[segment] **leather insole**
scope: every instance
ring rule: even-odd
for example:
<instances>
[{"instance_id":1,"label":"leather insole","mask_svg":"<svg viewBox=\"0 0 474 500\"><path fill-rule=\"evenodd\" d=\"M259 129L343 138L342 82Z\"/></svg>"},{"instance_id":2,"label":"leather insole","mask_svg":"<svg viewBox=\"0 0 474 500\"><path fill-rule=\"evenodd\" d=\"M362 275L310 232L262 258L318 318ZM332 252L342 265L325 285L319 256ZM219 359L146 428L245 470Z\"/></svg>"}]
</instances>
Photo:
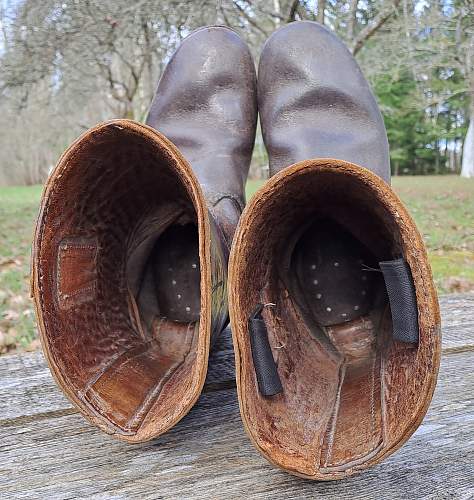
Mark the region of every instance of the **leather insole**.
<instances>
[{"instance_id":1,"label":"leather insole","mask_svg":"<svg viewBox=\"0 0 474 500\"><path fill-rule=\"evenodd\" d=\"M155 287L159 310L159 315L175 321L186 322L198 321L200 313L200 268L198 231L196 225L190 223L185 225L174 225L168 228L157 240L150 257L152 264Z\"/></svg>"},{"instance_id":2,"label":"leather insole","mask_svg":"<svg viewBox=\"0 0 474 500\"><path fill-rule=\"evenodd\" d=\"M125 352L112 361L95 380L91 381L84 395L85 399L123 431L130 434L136 433L148 412L156 400L165 383L169 381L183 363L189 354L196 331L196 323L174 322L163 320L154 325L154 334L156 338L140 345L134 349Z\"/></svg>"},{"instance_id":3,"label":"leather insole","mask_svg":"<svg viewBox=\"0 0 474 500\"><path fill-rule=\"evenodd\" d=\"M339 384L331 417L327 425L321 458L321 468L326 469L344 467L369 457L380 444L382 439L382 426L380 392L380 357L377 351L377 332L371 316L381 278L380 273L376 272L377 260L365 246L343 227L328 219L318 219L309 226L297 241L291 258L289 286L293 296L315 337L324 335L329 345L337 351L342 359Z\"/></svg>"}]
</instances>

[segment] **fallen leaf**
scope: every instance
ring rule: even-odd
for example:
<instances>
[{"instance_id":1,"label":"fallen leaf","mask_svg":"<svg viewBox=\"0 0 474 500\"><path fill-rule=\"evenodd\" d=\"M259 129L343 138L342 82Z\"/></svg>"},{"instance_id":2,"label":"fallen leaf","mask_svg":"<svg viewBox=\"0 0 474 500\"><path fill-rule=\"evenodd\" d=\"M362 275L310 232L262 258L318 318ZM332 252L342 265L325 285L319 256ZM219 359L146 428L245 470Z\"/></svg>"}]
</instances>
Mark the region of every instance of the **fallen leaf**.
<instances>
[{"instance_id":1,"label":"fallen leaf","mask_svg":"<svg viewBox=\"0 0 474 500\"><path fill-rule=\"evenodd\" d=\"M39 339L35 339L26 347L26 351L35 351L41 348L41 343Z\"/></svg>"},{"instance_id":2,"label":"fallen leaf","mask_svg":"<svg viewBox=\"0 0 474 500\"><path fill-rule=\"evenodd\" d=\"M22 265L22 262L18 259L6 258L8 259L4 259L0 260L0 269L14 267L18 267Z\"/></svg>"},{"instance_id":3,"label":"fallen leaf","mask_svg":"<svg viewBox=\"0 0 474 500\"><path fill-rule=\"evenodd\" d=\"M474 281L461 277L448 277L443 282L443 286L447 291L452 293L457 292L466 292L474 290Z\"/></svg>"},{"instance_id":4,"label":"fallen leaf","mask_svg":"<svg viewBox=\"0 0 474 500\"><path fill-rule=\"evenodd\" d=\"M25 298L21 295L16 295L11 298L10 299L10 303L18 305L22 304L25 302Z\"/></svg>"},{"instance_id":5,"label":"fallen leaf","mask_svg":"<svg viewBox=\"0 0 474 500\"><path fill-rule=\"evenodd\" d=\"M19 317L19 313L13 310L6 310L3 314L4 318L9 321L14 321L18 319Z\"/></svg>"}]
</instances>

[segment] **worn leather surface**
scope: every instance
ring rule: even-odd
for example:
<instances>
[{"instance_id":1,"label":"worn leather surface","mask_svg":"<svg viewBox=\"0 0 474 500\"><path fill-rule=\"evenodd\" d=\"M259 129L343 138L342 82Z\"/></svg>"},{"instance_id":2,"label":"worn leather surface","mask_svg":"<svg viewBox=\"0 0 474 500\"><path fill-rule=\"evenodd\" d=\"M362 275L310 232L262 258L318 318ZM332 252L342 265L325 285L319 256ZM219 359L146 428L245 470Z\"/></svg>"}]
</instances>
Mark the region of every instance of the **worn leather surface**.
<instances>
[{"instance_id":1,"label":"worn leather surface","mask_svg":"<svg viewBox=\"0 0 474 500\"><path fill-rule=\"evenodd\" d=\"M376 173L388 183L390 179L388 143L382 117L370 88L357 63L343 43L328 29L315 22L305 21L289 24L275 32L265 44L261 54L258 72L258 105L263 136L269 156L270 176L293 163L311 158L338 158L361 165Z\"/></svg>"},{"instance_id":2,"label":"worn leather surface","mask_svg":"<svg viewBox=\"0 0 474 500\"><path fill-rule=\"evenodd\" d=\"M436 382L440 352L440 321L437 299L423 242L410 216L389 186L390 175L386 133L373 96L355 61L337 38L317 23L305 22L287 25L270 37L263 50L259 68L258 96L263 136L269 155L271 178L244 209L234 241L229 264L229 300L235 348L238 392L244 425L257 449L270 461L289 472L313 479L324 480L344 478L375 464L401 446L419 425L428 407ZM379 262L404 258L410 268L418 306L419 344L401 342L394 335L390 306ZM254 363L248 321L257 304L274 304L261 313L283 391L268 397L258 387L258 370Z\"/></svg>"},{"instance_id":3,"label":"worn leather surface","mask_svg":"<svg viewBox=\"0 0 474 500\"><path fill-rule=\"evenodd\" d=\"M229 265L229 302L236 357L236 377L243 423L255 446L269 461L292 473L316 480L339 479L356 473L380 461L400 447L417 428L426 412L435 387L440 357L440 319L437 298L423 242L412 220L395 194L379 177L362 167L339 160L315 159L297 163L276 174L254 197L244 211L236 234ZM380 262L402 255L410 267L418 304L419 344L415 346L394 339L390 311L385 293L376 288L376 298L364 315L324 325L312 306L318 299L312 297L312 287L296 291L302 284L296 275L292 283L286 273L288 247L297 229L322 216L331 216L336 223L361 241ZM249 339L248 320L259 303L276 305L264 308L262 313L283 391L275 396L265 397L259 392ZM306 261L307 273L311 273L311 261ZM335 302L332 307L340 307L348 304ZM349 280L345 285L352 288L355 283Z\"/></svg>"},{"instance_id":4,"label":"worn leather surface","mask_svg":"<svg viewBox=\"0 0 474 500\"><path fill-rule=\"evenodd\" d=\"M257 117L257 95L255 66L247 45L233 30L220 26L212 26L199 29L186 38L169 61L159 82L146 122L171 140L189 162L203 190L210 208L223 230L230 245L240 214L245 204L245 186L254 143Z\"/></svg>"},{"instance_id":5,"label":"worn leather surface","mask_svg":"<svg viewBox=\"0 0 474 500\"><path fill-rule=\"evenodd\" d=\"M171 142L151 128L126 120L118 120L99 125L84 134L65 152L47 183L43 197L33 247L32 287L44 351L52 372L61 388L90 420L106 432L129 441L141 441L155 437L175 424L192 406L199 395L205 378L211 336L221 331L227 319L227 247L220 230L206 206L203 194L190 166ZM193 227L197 238L197 254L191 256L197 268L190 267L190 273L200 273L200 285L197 290L197 306L190 300L191 309L189 319L184 308L174 317L169 310L169 304L153 289L147 290L143 284L151 275L147 269L157 263L156 250L136 254L136 250L154 234L155 247L160 245L160 238L171 230ZM159 273L153 285L159 288L162 279ZM171 244L166 237L162 244L166 250ZM131 255L136 255L130 268L129 263ZM177 281L177 290L186 285Z\"/></svg>"}]
</instances>

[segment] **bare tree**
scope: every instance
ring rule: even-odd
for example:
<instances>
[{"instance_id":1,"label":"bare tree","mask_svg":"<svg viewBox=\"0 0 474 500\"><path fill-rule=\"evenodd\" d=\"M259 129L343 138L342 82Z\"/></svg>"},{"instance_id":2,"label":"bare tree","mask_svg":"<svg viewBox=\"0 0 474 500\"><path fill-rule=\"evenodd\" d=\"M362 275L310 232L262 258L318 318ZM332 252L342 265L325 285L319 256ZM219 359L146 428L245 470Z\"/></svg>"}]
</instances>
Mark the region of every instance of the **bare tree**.
<instances>
[{"instance_id":1,"label":"bare tree","mask_svg":"<svg viewBox=\"0 0 474 500\"><path fill-rule=\"evenodd\" d=\"M262 44L273 31L286 23L305 19L318 21L339 34L357 57L366 75L374 82L379 75L391 74L395 77L408 67L418 85L417 106L434 118L443 105L460 93L471 97L470 124L464 143L463 175L473 175L474 155L474 128L473 9L472 0L456 0L451 9L443 9L442 2L424 2L417 0L374 0L360 2L356 0L161 0L80 0L0 0L0 125L2 132L0 136L0 183L41 182L63 148L81 131L99 121L113 117L144 118L160 75L172 52L184 37L197 27L218 22L230 26L245 37L257 62ZM465 89L437 88L433 83L433 68L459 71L465 81ZM257 152L263 159L264 149L258 136ZM457 148L463 139L456 139Z\"/></svg>"},{"instance_id":2,"label":"bare tree","mask_svg":"<svg viewBox=\"0 0 474 500\"><path fill-rule=\"evenodd\" d=\"M461 175L464 177L474 177L474 22L467 27L464 36L462 27L464 17L469 16L469 20L473 22L474 9L471 3L470 6L473 10L465 9L459 15L456 28L456 44L459 55L458 61L464 69L467 85L467 91L470 98L469 115L469 124L465 139L464 138L462 165Z\"/></svg>"}]
</instances>

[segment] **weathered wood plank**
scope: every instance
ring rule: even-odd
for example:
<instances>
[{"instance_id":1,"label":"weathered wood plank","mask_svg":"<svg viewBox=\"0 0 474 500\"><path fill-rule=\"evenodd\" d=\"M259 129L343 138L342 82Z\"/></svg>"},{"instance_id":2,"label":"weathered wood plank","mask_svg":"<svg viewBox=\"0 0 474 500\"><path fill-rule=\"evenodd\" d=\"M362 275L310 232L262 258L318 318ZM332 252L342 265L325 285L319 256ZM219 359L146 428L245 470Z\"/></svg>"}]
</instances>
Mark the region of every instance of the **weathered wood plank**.
<instances>
[{"instance_id":1,"label":"weathered wood plank","mask_svg":"<svg viewBox=\"0 0 474 500\"><path fill-rule=\"evenodd\" d=\"M0 421L21 418L25 421L35 415L42 415L45 419L49 414L53 416L73 412L71 405L54 384L41 352L20 355L0 357L0 379L1 383L0 400L1 415ZM460 350L474 350L474 294L441 296L440 300L443 320L443 352L456 352ZM209 365L209 371L204 392L221 388L228 388L234 386L234 361L230 331L228 329L217 342L211 357Z\"/></svg>"},{"instance_id":2,"label":"weathered wood plank","mask_svg":"<svg viewBox=\"0 0 474 500\"><path fill-rule=\"evenodd\" d=\"M469 349L474 350L474 293L468 294L459 294L445 295L440 297L440 302L442 321L443 347L443 352L456 352Z\"/></svg>"},{"instance_id":3,"label":"weathered wood plank","mask_svg":"<svg viewBox=\"0 0 474 500\"><path fill-rule=\"evenodd\" d=\"M0 357L0 409L0 427L6 422L19 418L26 422L30 418L37 416L43 418L71 413L77 411L72 408L71 404L54 383L48 367L41 352L20 354ZM218 341L211 355L209 364L211 368L206 379L205 392L227 387L235 387L234 360L230 330L227 330Z\"/></svg>"},{"instance_id":4,"label":"weathered wood plank","mask_svg":"<svg viewBox=\"0 0 474 500\"><path fill-rule=\"evenodd\" d=\"M116 441L101 433L76 414L26 421L20 418L2 429L0 444L0 498L243 498L336 498L340 499L369 498L474 498L473 469L474 404L473 400L474 372L471 368L474 361L474 352L468 351L444 356L438 387L428 416L418 431L402 449L383 463L359 476L342 481L329 483L315 483L295 478L270 466L252 447L242 428L235 391L230 389L205 393L187 417L155 443L132 445Z\"/></svg>"},{"instance_id":5,"label":"weathered wood plank","mask_svg":"<svg viewBox=\"0 0 474 500\"><path fill-rule=\"evenodd\" d=\"M0 497L5 498L68 498L72 497L117 498L249 497L254 498L348 497L367 498L474 498L472 457L474 452L474 415L472 399L474 384L472 370L466 371L474 359L474 323L471 319L474 305L474 294L441 297L444 359L438 389L428 418L409 443L391 459L361 476L338 483L316 484L296 479L269 466L252 447L242 429L234 390L225 388L233 386L233 355L229 331L219 340L212 355L205 393L193 411L174 429L155 443L136 446L125 445L101 434L78 415L54 384L40 353L0 357L0 380L1 434Z\"/></svg>"}]
</instances>

